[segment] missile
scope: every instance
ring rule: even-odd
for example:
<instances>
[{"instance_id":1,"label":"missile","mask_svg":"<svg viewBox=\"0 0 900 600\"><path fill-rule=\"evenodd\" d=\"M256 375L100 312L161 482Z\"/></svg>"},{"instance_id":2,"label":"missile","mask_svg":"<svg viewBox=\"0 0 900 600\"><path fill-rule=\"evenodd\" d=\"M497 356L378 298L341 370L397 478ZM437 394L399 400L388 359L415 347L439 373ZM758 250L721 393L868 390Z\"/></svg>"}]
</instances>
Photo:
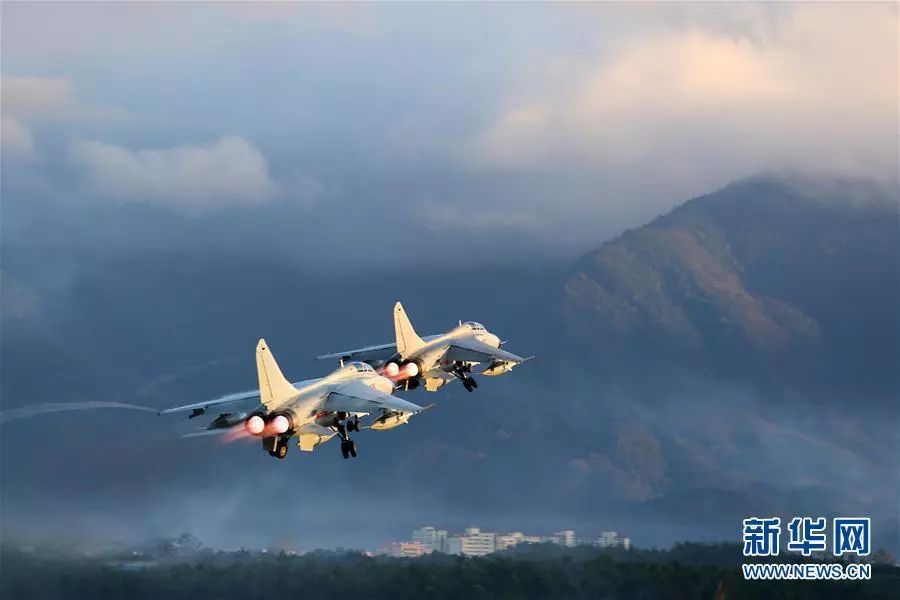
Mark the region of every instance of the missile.
<instances>
[{"instance_id":1,"label":"missile","mask_svg":"<svg viewBox=\"0 0 900 600\"><path fill-rule=\"evenodd\" d=\"M509 372L518 363L511 361L502 361L493 363L481 373L486 376L497 376Z\"/></svg>"}]
</instances>

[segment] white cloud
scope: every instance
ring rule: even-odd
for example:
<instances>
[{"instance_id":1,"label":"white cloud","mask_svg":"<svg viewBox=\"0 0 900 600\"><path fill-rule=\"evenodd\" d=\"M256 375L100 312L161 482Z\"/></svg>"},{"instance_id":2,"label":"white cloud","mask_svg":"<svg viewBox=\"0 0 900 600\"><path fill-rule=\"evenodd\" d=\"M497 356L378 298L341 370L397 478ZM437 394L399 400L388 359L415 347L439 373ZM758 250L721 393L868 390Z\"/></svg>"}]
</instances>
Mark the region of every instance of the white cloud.
<instances>
[{"instance_id":1,"label":"white cloud","mask_svg":"<svg viewBox=\"0 0 900 600\"><path fill-rule=\"evenodd\" d=\"M186 145L160 149L130 150L126 148L94 141L80 141L72 145L72 157L85 167L95 191L123 202L156 200L170 203L189 212L229 204L250 204L262 202L271 198L278 192L277 185L270 176L265 158L257 148L240 137L228 136L210 144L193 146Z\"/></svg>"},{"instance_id":2,"label":"white cloud","mask_svg":"<svg viewBox=\"0 0 900 600\"><path fill-rule=\"evenodd\" d=\"M476 165L483 168L526 169L562 164L615 169L642 166L680 175L703 170L733 176L775 167L826 168L872 175L892 174L896 168L897 82L897 18L894 6L805 5L797 7L762 39L736 36L718 29L692 26L631 40L590 61L579 57L548 61L544 66L531 66L521 90L506 97L501 112L465 149Z\"/></svg>"},{"instance_id":3,"label":"white cloud","mask_svg":"<svg viewBox=\"0 0 900 600\"><path fill-rule=\"evenodd\" d=\"M36 153L33 138L28 128L14 118L8 117L3 117L0 120L0 151L5 159L13 159L26 161L36 158Z\"/></svg>"},{"instance_id":4,"label":"white cloud","mask_svg":"<svg viewBox=\"0 0 900 600\"><path fill-rule=\"evenodd\" d=\"M4 113L13 115L18 119L27 121L35 120L96 119L118 118L125 114L121 111L86 105L78 100L73 83L69 78L59 77L17 76L3 76L0 81Z\"/></svg>"},{"instance_id":5,"label":"white cloud","mask_svg":"<svg viewBox=\"0 0 900 600\"><path fill-rule=\"evenodd\" d=\"M0 93L2 97L2 149L5 157L21 161L29 161L38 157L31 125L45 122L106 120L120 118L126 114L122 111L91 106L78 101L71 79L61 77L19 76L4 76L0 77Z\"/></svg>"}]
</instances>

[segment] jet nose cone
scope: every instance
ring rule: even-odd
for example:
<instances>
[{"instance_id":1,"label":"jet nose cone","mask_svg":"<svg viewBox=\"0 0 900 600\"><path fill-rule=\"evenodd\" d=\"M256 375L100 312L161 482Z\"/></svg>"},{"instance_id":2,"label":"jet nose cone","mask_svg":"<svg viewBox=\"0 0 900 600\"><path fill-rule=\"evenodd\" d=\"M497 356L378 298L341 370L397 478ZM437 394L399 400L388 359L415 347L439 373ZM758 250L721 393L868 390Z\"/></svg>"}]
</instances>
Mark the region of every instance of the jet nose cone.
<instances>
[{"instance_id":1,"label":"jet nose cone","mask_svg":"<svg viewBox=\"0 0 900 600\"><path fill-rule=\"evenodd\" d=\"M489 333L486 337L485 342L490 345L496 348L499 348L501 344L500 338L496 334Z\"/></svg>"}]
</instances>

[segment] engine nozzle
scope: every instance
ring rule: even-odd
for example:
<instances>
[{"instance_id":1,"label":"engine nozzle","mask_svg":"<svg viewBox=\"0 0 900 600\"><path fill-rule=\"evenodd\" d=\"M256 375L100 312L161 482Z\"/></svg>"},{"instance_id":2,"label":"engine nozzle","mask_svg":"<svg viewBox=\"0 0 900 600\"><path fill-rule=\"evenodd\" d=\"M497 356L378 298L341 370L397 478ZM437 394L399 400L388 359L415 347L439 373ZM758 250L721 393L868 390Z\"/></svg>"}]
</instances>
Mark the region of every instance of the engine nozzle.
<instances>
[{"instance_id":1,"label":"engine nozzle","mask_svg":"<svg viewBox=\"0 0 900 600\"><path fill-rule=\"evenodd\" d=\"M400 372L404 378L413 378L419 374L419 368L417 364L413 362L410 362L403 366Z\"/></svg>"},{"instance_id":2,"label":"engine nozzle","mask_svg":"<svg viewBox=\"0 0 900 600\"><path fill-rule=\"evenodd\" d=\"M388 362L385 366L383 371L384 375L391 378L396 377L399 373L400 369L398 365L393 362Z\"/></svg>"},{"instance_id":3,"label":"engine nozzle","mask_svg":"<svg viewBox=\"0 0 900 600\"><path fill-rule=\"evenodd\" d=\"M409 379L416 377L419 373L419 366L414 362L410 362L400 366L397 363L391 362L384 366L382 373L383 375L395 381Z\"/></svg>"},{"instance_id":4,"label":"engine nozzle","mask_svg":"<svg viewBox=\"0 0 900 600\"><path fill-rule=\"evenodd\" d=\"M277 415L270 421L270 425L271 431L275 434L282 434L288 431L290 427L290 422L288 418L284 415Z\"/></svg>"},{"instance_id":5,"label":"engine nozzle","mask_svg":"<svg viewBox=\"0 0 900 600\"><path fill-rule=\"evenodd\" d=\"M252 435L260 435L264 431L266 424L262 417L258 415L252 415L245 423L245 430Z\"/></svg>"}]
</instances>

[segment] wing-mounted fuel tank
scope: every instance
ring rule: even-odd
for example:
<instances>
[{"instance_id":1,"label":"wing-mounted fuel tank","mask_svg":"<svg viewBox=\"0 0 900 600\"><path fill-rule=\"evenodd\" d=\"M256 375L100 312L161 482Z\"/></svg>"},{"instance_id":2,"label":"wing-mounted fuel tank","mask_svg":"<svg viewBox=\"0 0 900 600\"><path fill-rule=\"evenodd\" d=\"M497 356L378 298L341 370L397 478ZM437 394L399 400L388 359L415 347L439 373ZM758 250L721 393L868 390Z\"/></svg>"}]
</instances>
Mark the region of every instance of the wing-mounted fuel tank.
<instances>
[{"instance_id":1,"label":"wing-mounted fuel tank","mask_svg":"<svg viewBox=\"0 0 900 600\"><path fill-rule=\"evenodd\" d=\"M377 431L393 429L408 422L413 415L418 413L398 411L383 411L383 414L368 427ZM432 404L424 407L423 411L433 408L436 404Z\"/></svg>"},{"instance_id":2,"label":"wing-mounted fuel tank","mask_svg":"<svg viewBox=\"0 0 900 600\"><path fill-rule=\"evenodd\" d=\"M377 431L388 430L406 424L413 415L413 413L405 412L400 412L390 411L380 417L371 424L370 428Z\"/></svg>"},{"instance_id":3,"label":"wing-mounted fuel tank","mask_svg":"<svg viewBox=\"0 0 900 600\"><path fill-rule=\"evenodd\" d=\"M489 376L498 376L507 373L512 370L517 363L509 361L499 361L490 364L482 373L482 375Z\"/></svg>"},{"instance_id":4,"label":"wing-mounted fuel tank","mask_svg":"<svg viewBox=\"0 0 900 600\"><path fill-rule=\"evenodd\" d=\"M482 375L489 376L498 376L510 372L515 367L522 363L514 361L493 361L488 367L483 370ZM521 362L529 360L534 357L530 357Z\"/></svg>"}]
</instances>

